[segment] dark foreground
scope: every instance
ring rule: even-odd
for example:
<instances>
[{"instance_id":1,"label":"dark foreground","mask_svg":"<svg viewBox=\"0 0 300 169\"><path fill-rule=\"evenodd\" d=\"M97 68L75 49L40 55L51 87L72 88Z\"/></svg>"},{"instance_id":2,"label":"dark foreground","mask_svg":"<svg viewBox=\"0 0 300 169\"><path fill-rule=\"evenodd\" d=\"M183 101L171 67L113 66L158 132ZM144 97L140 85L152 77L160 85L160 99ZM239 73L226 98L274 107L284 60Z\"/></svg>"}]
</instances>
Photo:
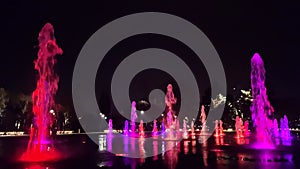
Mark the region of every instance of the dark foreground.
<instances>
[{"instance_id":1,"label":"dark foreground","mask_svg":"<svg viewBox=\"0 0 300 169\"><path fill-rule=\"evenodd\" d=\"M94 135L99 138L99 142L100 146L94 143L85 134L75 135L58 136L55 142L55 147L62 155L60 161L42 162L38 163L24 162L19 161L20 157L26 148L28 137L0 137L0 168L5 169L81 169L120 168L131 168L129 169L140 168L171 169L180 168L184 169L201 168L235 169L242 168L264 168L279 169L284 168L295 169L300 167L300 141L298 136L294 132L294 138L286 142L279 141L275 149L258 149L253 146L251 139L236 139L233 134L228 134L223 138L218 138L210 137L206 143L201 143L198 138L194 140L185 140L176 143L175 141L169 143L176 146L175 147L158 155L144 158L133 158L123 157L124 154L115 155L106 151L111 149L116 146L103 136ZM142 151L145 157L149 147L139 147L138 151ZM162 149L159 143L157 147L154 146L150 149ZM169 144L166 141L162 144ZM125 147L123 144L121 147Z\"/></svg>"}]
</instances>

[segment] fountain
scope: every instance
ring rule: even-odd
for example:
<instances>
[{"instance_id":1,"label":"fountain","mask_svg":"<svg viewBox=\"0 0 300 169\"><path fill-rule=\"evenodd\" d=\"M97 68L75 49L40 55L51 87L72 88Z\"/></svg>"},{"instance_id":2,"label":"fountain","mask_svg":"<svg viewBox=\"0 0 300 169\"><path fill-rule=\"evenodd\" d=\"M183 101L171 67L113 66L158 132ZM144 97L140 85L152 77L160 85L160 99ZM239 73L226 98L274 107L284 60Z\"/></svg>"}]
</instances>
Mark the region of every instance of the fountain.
<instances>
[{"instance_id":1,"label":"fountain","mask_svg":"<svg viewBox=\"0 0 300 169\"><path fill-rule=\"evenodd\" d=\"M175 126L174 122L175 123L173 120L173 116L170 110L167 115L167 125L168 127L166 131L167 139L174 139Z\"/></svg>"},{"instance_id":2,"label":"fountain","mask_svg":"<svg viewBox=\"0 0 300 169\"><path fill-rule=\"evenodd\" d=\"M219 129L219 124L218 120L215 120L215 135L213 136L218 137L220 136Z\"/></svg>"},{"instance_id":3,"label":"fountain","mask_svg":"<svg viewBox=\"0 0 300 169\"><path fill-rule=\"evenodd\" d=\"M188 135L187 128L186 120L184 118L183 123L183 134L182 135L183 139L188 139Z\"/></svg>"},{"instance_id":4,"label":"fountain","mask_svg":"<svg viewBox=\"0 0 300 169\"><path fill-rule=\"evenodd\" d=\"M221 119L219 122L220 127L219 125L219 129L220 131L219 130L220 136L224 136L223 129L223 123Z\"/></svg>"},{"instance_id":5,"label":"fountain","mask_svg":"<svg viewBox=\"0 0 300 169\"><path fill-rule=\"evenodd\" d=\"M274 119L273 122L273 129L274 137L277 137L275 138L279 137L279 132L278 123L277 119Z\"/></svg>"},{"instance_id":6,"label":"fountain","mask_svg":"<svg viewBox=\"0 0 300 169\"><path fill-rule=\"evenodd\" d=\"M111 134L113 131L113 126L112 119L109 119L108 129L108 133Z\"/></svg>"},{"instance_id":7,"label":"fountain","mask_svg":"<svg viewBox=\"0 0 300 169\"><path fill-rule=\"evenodd\" d=\"M242 119L238 116L236 116L236 121L235 125L236 133L236 137L239 138L244 137L243 132L243 123Z\"/></svg>"},{"instance_id":8,"label":"fountain","mask_svg":"<svg viewBox=\"0 0 300 169\"><path fill-rule=\"evenodd\" d=\"M163 139L165 136L165 129L166 131L165 126L164 122L162 122L161 127L161 132Z\"/></svg>"},{"instance_id":9,"label":"fountain","mask_svg":"<svg viewBox=\"0 0 300 169\"><path fill-rule=\"evenodd\" d=\"M135 123L137 118L136 107L136 102L134 101L132 102L131 115L131 134L134 135L135 133L136 127L135 126L136 124Z\"/></svg>"},{"instance_id":10,"label":"fountain","mask_svg":"<svg viewBox=\"0 0 300 169\"><path fill-rule=\"evenodd\" d=\"M246 120L244 123L244 136L247 137L250 135L249 130L249 122Z\"/></svg>"},{"instance_id":11,"label":"fountain","mask_svg":"<svg viewBox=\"0 0 300 169\"><path fill-rule=\"evenodd\" d=\"M168 108L168 112L169 111L173 113L172 106L174 104L176 104L177 100L174 95L173 90L173 88L171 84L168 84L167 88L167 92L165 98L165 102Z\"/></svg>"},{"instance_id":12,"label":"fountain","mask_svg":"<svg viewBox=\"0 0 300 169\"><path fill-rule=\"evenodd\" d=\"M55 74L54 70L54 66L56 62L55 56L58 54L62 54L62 49L56 44L56 40L54 36L54 31L53 27L50 23L46 23L41 30L38 37L39 43L38 59L34 61L35 68L38 72L38 79L36 88L32 95L33 108L34 118L33 124L30 130L30 137L27 148L27 151L21 158L22 161L48 161L57 159L58 155L57 151L54 151L53 142L50 141L50 127L52 127L55 116L50 112L55 106L55 102L54 98L56 93L58 89L58 85L59 77Z\"/></svg>"},{"instance_id":13,"label":"fountain","mask_svg":"<svg viewBox=\"0 0 300 169\"><path fill-rule=\"evenodd\" d=\"M179 119L176 118L175 120L176 124L175 130L176 132L176 138L181 138L180 124Z\"/></svg>"},{"instance_id":14,"label":"fountain","mask_svg":"<svg viewBox=\"0 0 300 169\"><path fill-rule=\"evenodd\" d=\"M281 125L280 129L281 127L280 131L281 129L281 137L284 138L289 138L290 136L290 132L288 124L288 119L286 115L284 115L284 117L281 121L280 127Z\"/></svg>"},{"instance_id":15,"label":"fountain","mask_svg":"<svg viewBox=\"0 0 300 169\"><path fill-rule=\"evenodd\" d=\"M153 122L153 126L152 135L157 135L158 130L157 127L157 123L156 118Z\"/></svg>"},{"instance_id":16,"label":"fountain","mask_svg":"<svg viewBox=\"0 0 300 169\"><path fill-rule=\"evenodd\" d=\"M201 108L201 115L200 116L202 125L201 134L201 135L205 135L207 130L206 125L206 114L204 109L204 105L202 105Z\"/></svg>"},{"instance_id":17,"label":"fountain","mask_svg":"<svg viewBox=\"0 0 300 169\"><path fill-rule=\"evenodd\" d=\"M126 119L124 128L123 133L125 136L128 136L128 132L129 134L128 129L128 121Z\"/></svg>"},{"instance_id":18,"label":"fountain","mask_svg":"<svg viewBox=\"0 0 300 169\"><path fill-rule=\"evenodd\" d=\"M291 137L288 123L288 119L286 115L284 115L285 131L286 129L285 136L286 137L290 137L290 135Z\"/></svg>"},{"instance_id":19,"label":"fountain","mask_svg":"<svg viewBox=\"0 0 300 169\"><path fill-rule=\"evenodd\" d=\"M195 132L194 125L194 121L191 121L191 135L192 139L195 139Z\"/></svg>"},{"instance_id":20,"label":"fountain","mask_svg":"<svg viewBox=\"0 0 300 169\"><path fill-rule=\"evenodd\" d=\"M252 93L253 101L251 105L252 118L253 122L253 126L255 127L256 137L257 138L259 142L267 143L271 143L272 142L271 138L273 135L272 130L273 126L273 122L272 118L274 110L270 103L268 99L267 93L267 90L265 86L265 72L264 63L262 59L258 53L255 53L251 60L251 81Z\"/></svg>"},{"instance_id":21,"label":"fountain","mask_svg":"<svg viewBox=\"0 0 300 169\"><path fill-rule=\"evenodd\" d=\"M143 124L143 120L141 120L139 126L139 135L140 137L144 137L145 135Z\"/></svg>"},{"instance_id":22,"label":"fountain","mask_svg":"<svg viewBox=\"0 0 300 169\"><path fill-rule=\"evenodd\" d=\"M167 87L167 92L165 98L165 102L167 106L168 110L166 122L167 122L167 127L166 132L167 138L165 139L175 139L176 137L176 136L174 137L175 130L176 126L176 120L174 120L174 116L172 108L173 103L174 104L176 104L177 100L174 96L173 89L171 84L170 83Z\"/></svg>"},{"instance_id":23,"label":"fountain","mask_svg":"<svg viewBox=\"0 0 300 169\"><path fill-rule=\"evenodd\" d=\"M222 120L215 120L215 135L213 136L217 137L221 137L224 136L223 129L223 124Z\"/></svg>"}]
</instances>

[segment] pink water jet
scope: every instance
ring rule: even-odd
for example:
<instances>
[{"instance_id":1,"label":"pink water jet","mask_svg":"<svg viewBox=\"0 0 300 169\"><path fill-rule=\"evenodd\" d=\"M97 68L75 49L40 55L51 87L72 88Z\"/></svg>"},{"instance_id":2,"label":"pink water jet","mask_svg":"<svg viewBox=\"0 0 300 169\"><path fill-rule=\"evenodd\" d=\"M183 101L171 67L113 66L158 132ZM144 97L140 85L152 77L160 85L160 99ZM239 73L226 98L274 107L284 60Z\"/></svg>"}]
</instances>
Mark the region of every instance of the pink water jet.
<instances>
[{"instance_id":1,"label":"pink water jet","mask_svg":"<svg viewBox=\"0 0 300 169\"><path fill-rule=\"evenodd\" d=\"M58 83L59 79L58 75L54 71L54 66L57 62L55 58L57 54L61 55L63 51L56 43L53 26L47 22L41 30L38 37L39 43L38 59L34 61L35 68L38 72L38 77L37 84L36 88L32 94L33 109L34 117L34 121L32 126L30 130L30 139L27 148L27 152L22 155L21 160L24 161L45 161L54 160L58 158L58 152L54 151L53 143L50 139L50 127L53 125L54 115L49 111L55 107L55 102L54 98L58 89Z\"/></svg>"},{"instance_id":2,"label":"pink water jet","mask_svg":"<svg viewBox=\"0 0 300 169\"><path fill-rule=\"evenodd\" d=\"M144 127L143 124L143 120L141 120L139 126L139 137L145 137Z\"/></svg>"},{"instance_id":3,"label":"pink water jet","mask_svg":"<svg viewBox=\"0 0 300 169\"><path fill-rule=\"evenodd\" d=\"M256 137L258 138L259 142L266 143L270 143L272 142L271 138L273 134L271 130L273 127L273 114L274 110L270 103L268 99L267 92L267 90L265 86L265 72L264 63L262 59L258 53L255 53L251 60L251 81L252 93L253 101L251 105L252 118L254 127L255 127Z\"/></svg>"},{"instance_id":4,"label":"pink water jet","mask_svg":"<svg viewBox=\"0 0 300 169\"><path fill-rule=\"evenodd\" d=\"M215 120L215 132L214 136L216 137L220 137L224 135L223 130L223 123L220 119L220 122L219 120Z\"/></svg>"},{"instance_id":5,"label":"pink water jet","mask_svg":"<svg viewBox=\"0 0 300 169\"><path fill-rule=\"evenodd\" d=\"M157 123L156 119L154 119L153 124L152 135L155 135L153 136L157 135L158 131L157 127Z\"/></svg>"},{"instance_id":6,"label":"pink water jet","mask_svg":"<svg viewBox=\"0 0 300 169\"><path fill-rule=\"evenodd\" d=\"M236 138L240 138L244 137L243 130L244 132L244 127L242 119L238 116L236 116L235 131L236 129Z\"/></svg>"}]
</instances>

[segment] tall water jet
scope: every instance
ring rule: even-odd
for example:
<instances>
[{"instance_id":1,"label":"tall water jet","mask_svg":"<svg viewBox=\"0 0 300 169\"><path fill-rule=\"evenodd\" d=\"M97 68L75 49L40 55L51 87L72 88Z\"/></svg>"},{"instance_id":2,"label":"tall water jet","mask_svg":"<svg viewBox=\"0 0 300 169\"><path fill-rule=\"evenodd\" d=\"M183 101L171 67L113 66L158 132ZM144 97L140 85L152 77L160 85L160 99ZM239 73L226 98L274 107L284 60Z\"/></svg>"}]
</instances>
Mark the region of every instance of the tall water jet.
<instances>
[{"instance_id":1,"label":"tall water jet","mask_svg":"<svg viewBox=\"0 0 300 169\"><path fill-rule=\"evenodd\" d=\"M167 116L166 118L167 126L166 124L167 130L166 128L167 139L173 139L177 137L174 137L176 125L176 120L174 120L174 113L172 108L173 104L176 104L177 100L174 95L173 90L173 88L171 84L168 84L167 88L167 92L165 98L165 102L167 106L168 110Z\"/></svg>"},{"instance_id":2,"label":"tall water jet","mask_svg":"<svg viewBox=\"0 0 300 169\"><path fill-rule=\"evenodd\" d=\"M169 111L173 113L173 109L172 108L173 104L176 104L177 100L174 95L173 90L173 88L171 84L168 84L167 88L167 92L165 98L165 102L168 108L168 112Z\"/></svg>"},{"instance_id":3,"label":"tall water jet","mask_svg":"<svg viewBox=\"0 0 300 169\"><path fill-rule=\"evenodd\" d=\"M109 119L108 129L108 133L111 134L113 131L113 124L112 119Z\"/></svg>"},{"instance_id":4,"label":"tall water jet","mask_svg":"<svg viewBox=\"0 0 300 169\"><path fill-rule=\"evenodd\" d=\"M268 99L267 93L267 90L265 86L265 72L264 63L262 59L258 53L255 53L251 60L251 81L252 93L253 101L251 105L251 109L253 124L255 128L256 136L259 139L264 142L271 142L272 133L271 129L273 128L273 119L272 121L274 111Z\"/></svg>"},{"instance_id":5,"label":"tall water jet","mask_svg":"<svg viewBox=\"0 0 300 169\"><path fill-rule=\"evenodd\" d=\"M137 118L136 107L136 102L134 101L132 102L131 115L131 133L134 134L136 129L135 125L137 125L135 123Z\"/></svg>"},{"instance_id":6,"label":"tall water jet","mask_svg":"<svg viewBox=\"0 0 300 169\"><path fill-rule=\"evenodd\" d=\"M63 51L56 43L53 26L48 22L41 30L38 37L39 43L38 59L34 61L35 68L38 72L38 77L37 84L36 88L32 94L33 109L34 117L34 121L30 131L30 140L28 144L27 152L22 156L22 160L29 161L43 161L50 160L56 158L54 154L50 152L51 149L49 145L51 145L49 136L50 134L50 126L53 125L53 118L51 113L50 115L50 110L54 109L55 105L55 101L54 98L58 89L58 83L59 79L58 75L54 71L54 67L57 61L55 57L57 54L61 55Z\"/></svg>"},{"instance_id":7,"label":"tall water jet","mask_svg":"<svg viewBox=\"0 0 300 169\"><path fill-rule=\"evenodd\" d=\"M206 125L206 117L205 108L203 104L201 107L201 115L200 116L202 125L201 134L201 135L205 135L207 130Z\"/></svg>"}]
</instances>

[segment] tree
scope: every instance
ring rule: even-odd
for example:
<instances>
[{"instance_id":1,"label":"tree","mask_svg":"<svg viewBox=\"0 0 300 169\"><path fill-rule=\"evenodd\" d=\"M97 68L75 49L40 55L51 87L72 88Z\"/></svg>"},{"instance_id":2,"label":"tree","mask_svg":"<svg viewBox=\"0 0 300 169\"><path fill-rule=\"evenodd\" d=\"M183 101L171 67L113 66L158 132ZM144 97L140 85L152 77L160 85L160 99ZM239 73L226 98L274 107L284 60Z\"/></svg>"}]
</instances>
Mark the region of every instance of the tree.
<instances>
[{"instance_id":1,"label":"tree","mask_svg":"<svg viewBox=\"0 0 300 169\"><path fill-rule=\"evenodd\" d=\"M18 124L18 129L29 130L30 126L32 122L33 115L32 108L32 100L31 95L27 95L22 93L23 94L18 95L16 100L19 110L20 110L18 114L17 115L17 119L16 123Z\"/></svg>"},{"instance_id":2,"label":"tree","mask_svg":"<svg viewBox=\"0 0 300 169\"><path fill-rule=\"evenodd\" d=\"M0 88L0 129L3 129L3 121L6 115L6 112L5 114L9 101L8 93L6 92L4 88Z\"/></svg>"}]
</instances>

